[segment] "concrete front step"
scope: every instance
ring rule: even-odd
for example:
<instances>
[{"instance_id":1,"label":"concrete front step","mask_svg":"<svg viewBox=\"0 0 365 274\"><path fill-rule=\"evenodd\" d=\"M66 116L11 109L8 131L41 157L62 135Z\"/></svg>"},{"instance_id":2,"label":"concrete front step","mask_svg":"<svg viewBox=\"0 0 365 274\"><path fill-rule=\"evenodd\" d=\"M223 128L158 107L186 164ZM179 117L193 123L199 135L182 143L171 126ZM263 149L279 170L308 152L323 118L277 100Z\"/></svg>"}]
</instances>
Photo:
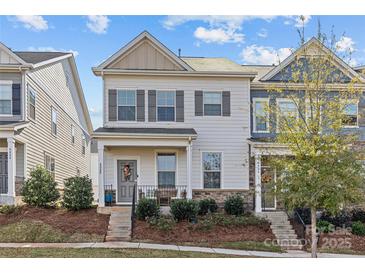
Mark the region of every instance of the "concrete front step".
<instances>
[{"instance_id":1,"label":"concrete front step","mask_svg":"<svg viewBox=\"0 0 365 274\"><path fill-rule=\"evenodd\" d=\"M120 237L110 236L106 236L105 239L107 242L110 241L129 241L130 239L129 235L128 237Z\"/></svg>"}]
</instances>

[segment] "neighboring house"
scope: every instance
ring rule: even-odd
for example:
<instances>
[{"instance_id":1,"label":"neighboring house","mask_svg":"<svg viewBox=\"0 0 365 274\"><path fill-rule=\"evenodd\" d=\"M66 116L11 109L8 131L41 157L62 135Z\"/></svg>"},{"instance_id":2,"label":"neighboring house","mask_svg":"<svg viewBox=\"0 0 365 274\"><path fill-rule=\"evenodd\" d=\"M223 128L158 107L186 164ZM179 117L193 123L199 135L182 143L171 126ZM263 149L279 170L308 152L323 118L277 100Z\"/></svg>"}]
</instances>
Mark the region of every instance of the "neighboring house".
<instances>
[{"instance_id":1,"label":"neighboring house","mask_svg":"<svg viewBox=\"0 0 365 274\"><path fill-rule=\"evenodd\" d=\"M72 176L89 174L89 161L90 157L89 146L92 127L73 55L69 53L53 52L19 52L13 51L0 43L0 204L11 204L16 203L19 197L22 183L29 175L31 170L38 165L42 165L51 172L60 189L64 179Z\"/></svg>"},{"instance_id":2,"label":"neighboring house","mask_svg":"<svg viewBox=\"0 0 365 274\"><path fill-rule=\"evenodd\" d=\"M290 155L290 151L285 146L278 144L273 141L276 135L276 124L279 123L279 117L268 117L274 114L268 114L266 105L270 108L278 106L282 113L289 113L298 112L295 104L289 99L285 97L285 92L290 92L290 83L291 77L290 68L299 60L305 46L307 54L312 51L316 54L321 54L321 52L328 55L333 53L316 39L312 38L277 66L244 66L250 71L254 70L258 73L257 77L253 80L250 87L251 113L251 137L249 141L251 161L250 162L250 187L255 190L255 211L282 209L283 205L277 200L275 196L268 192L265 182L264 177L276 179L276 171L268 165L267 160L270 157ZM334 91L346 90L352 79L357 79L361 81L358 86L363 85L365 91L365 81L360 68L353 69L341 59L334 55L333 62L333 70L339 81L335 82L331 82ZM354 102L348 105L346 114L349 118L347 124L344 124L344 130L359 133L360 138L358 144L360 147L364 145L365 137L364 133L365 127L365 100L363 95L359 102ZM283 87L287 88L284 93L276 94L267 91L278 85L283 86L283 81L288 83ZM294 93L298 91L298 86L296 86ZM307 104L303 101L303 105Z\"/></svg>"},{"instance_id":3,"label":"neighboring house","mask_svg":"<svg viewBox=\"0 0 365 274\"><path fill-rule=\"evenodd\" d=\"M103 78L103 127L96 129L93 135L98 162L99 207L105 205L105 190L112 194L114 202L118 204L128 204L132 203L133 185L138 184L138 198L145 197L157 198L161 204L168 204L171 199L183 197L199 199L208 196L214 197L220 204L229 194L240 193L246 196L246 201L252 204L253 195L248 195L249 183L249 151L248 140L250 136L250 81L257 75L226 58L180 58L147 32L143 32L97 67L93 68L94 74Z\"/></svg>"}]
</instances>

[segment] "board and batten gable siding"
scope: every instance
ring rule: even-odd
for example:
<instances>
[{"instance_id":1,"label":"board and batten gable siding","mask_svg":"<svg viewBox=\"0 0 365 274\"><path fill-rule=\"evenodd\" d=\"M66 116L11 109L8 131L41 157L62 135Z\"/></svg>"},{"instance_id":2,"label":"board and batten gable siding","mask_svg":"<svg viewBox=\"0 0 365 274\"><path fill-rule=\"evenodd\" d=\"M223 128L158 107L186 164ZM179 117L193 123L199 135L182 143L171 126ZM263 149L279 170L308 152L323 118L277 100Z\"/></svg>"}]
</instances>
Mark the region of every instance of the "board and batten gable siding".
<instances>
[{"instance_id":1,"label":"board and batten gable siding","mask_svg":"<svg viewBox=\"0 0 365 274\"><path fill-rule=\"evenodd\" d=\"M82 112L81 104L77 93L77 89L76 85L70 64L68 58L55 63L33 70L27 75L38 84L40 88L47 92L52 99L68 113L71 118L79 124L87 131L87 126L86 121Z\"/></svg>"},{"instance_id":2,"label":"board and batten gable siding","mask_svg":"<svg viewBox=\"0 0 365 274\"><path fill-rule=\"evenodd\" d=\"M81 175L89 174L89 166L90 156L89 147L90 141L87 145L85 155L82 155L82 137L83 131L79 125L69 113L69 108L65 109L58 104L59 96L57 102L53 98L53 92L45 92L40 86L27 76L27 83L36 91L36 121L30 120L30 125L22 131L20 135L26 142L26 162L27 166L26 171L26 176L29 176L30 171L38 165L44 166L44 154L46 153L55 158L55 180L62 187L63 180L76 174L76 168L79 168ZM53 135L51 129L51 109L53 106L57 112L57 136ZM71 127L72 123L75 127L75 145L71 141ZM52 86L48 86L42 85L52 90Z\"/></svg>"},{"instance_id":3,"label":"board and batten gable siding","mask_svg":"<svg viewBox=\"0 0 365 274\"><path fill-rule=\"evenodd\" d=\"M104 75L104 114L106 118L105 127L143 127L194 128L198 134L197 140L193 140L192 179L193 189L200 189L203 187L202 178L202 170L201 155L203 151L212 152L223 152L222 180L222 189L248 189L249 185L249 179L248 160L249 154L247 140L250 136L250 86L249 79L209 78L168 77L156 76L152 77L144 76L116 76ZM146 91L145 102L145 112L146 122L124 123L121 121L108 121L108 89L128 88L141 89L148 91L154 90L179 90L184 91L184 122L159 122L151 120L149 116L148 99L148 94ZM196 90L230 92L230 116L196 116L194 99Z\"/></svg>"}]
</instances>

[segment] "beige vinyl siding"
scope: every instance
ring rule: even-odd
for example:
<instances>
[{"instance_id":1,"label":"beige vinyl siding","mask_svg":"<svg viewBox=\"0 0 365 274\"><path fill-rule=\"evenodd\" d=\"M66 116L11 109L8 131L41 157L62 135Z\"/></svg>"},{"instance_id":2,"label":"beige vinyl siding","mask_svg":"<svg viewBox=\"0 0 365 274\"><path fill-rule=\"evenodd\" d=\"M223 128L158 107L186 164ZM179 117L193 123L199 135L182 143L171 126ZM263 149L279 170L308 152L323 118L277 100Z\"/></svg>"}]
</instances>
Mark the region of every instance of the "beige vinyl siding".
<instances>
[{"instance_id":1,"label":"beige vinyl siding","mask_svg":"<svg viewBox=\"0 0 365 274\"><path fill-rule=\"evenodd\" d=\"M24 152L25 152L24 148L24 144L16 143L16 176L24 177Z\"/></svg>"},{"instance_id":2,"label":"beige vinyl siding","mask_svg":"<svg viewBox=\"0 0 365 274\"><path fill-rule=\"evenodd\" d=\"M202 174L201 154L203 151L212 152L223 152L222 175L221 189L248 189L249 185L248 154L249 155L247 140L250 136L249 79L245 79L181 77L160 77L156 76L152 77L142 76L104 76L104 83L105 87L104 94L104 114L107 122L105 124L106 127L177 127L194 128L198 134L197 140L193 140L192 179L192 185L194 189L199 189L203 187ZM142 89L146 91L145 102L145 113L146 121L148 121L148 100L147 91L163 89L172 90L184 90L185 122L181 123L175 122L108 122L108 101L107 90L117 88L129 88ZM230 91L231 103L231 116L226 117L218 116L195 116L194 103L194 96L195 90L212 91Z\"/></svg>"},{"instance_id":3,"label":"beige vinyl siding","mask_svg":"<svg viewBox=\"0 0 365 274\"><path fill-rule=\"evenodd\" d=\"M21 82L21 73L5 72L0 72L0 80L11 81L13 81L14 84L20 84Z\"/></svg>"},{"instance_id":4,"label":"beige vinyl siding","mask_svg":"<svg viewBox=\"0 0 365 274\"><path fill-rule=\"evenodd\" d=\"M73 107L63 108L64 104L59 104L60 96L56 97L57 101L53 100L54 92L50 92L53 88L52 86L42 85L47 88L47 93L37 84L28 77L27 82L33 87L36 92L36 121L31 120L29 126L23 130L20 136L25 139L27 146L27 176L29 176L29 171L39 165L44 166L44 155L45 151L49 155L55 158L55 179L58 183L62 183L64 179L76 175L76 167L80 169L81 175L89 174L89 160L90 162L89 143L86 149L86 155L82 155L82 137L83 132L81 128L75 120L73 115L69 111ZM51 131L51 106L57 110L57 136L54 136ZM71 141L71 124L75 125L75 145ZM39 82L47 82L50 80L43 80L38 78ZM61 95L66 99L66 95ZM45 77L49 77L47 74Z\"/></svg>"},{"instance_id":5,"label":"beige vinyl siding","mask_svg":"<svg viewBox=\"0 0 365 274\"><path fill-rule=\"evenodd\" d=\"M105 178L104 185L113 185L113 189L116 189L117 185L117 160L128 160L133 158L137 158L137 170L139 171L138 176L138 183L142 185L157 185L156 156L157 152L167 152L176 153L177 158L176 185L186 185L186 177L187 173L186 168L186 149L176 148L165 148L161 149L148 147L125 147L121 148L110 148L105 153Z\"/></svg>"},{"instance_id":6,"label":"beige vinyl siding","mask_svg":"<svg viewBox=\"0 0 365 274\"><path fill-rule=\"evenodd\" d=\"M0 64L18 64L20 63L16 60L6 52L5 51L0 49Z\"/></svg>"}]
</instances>

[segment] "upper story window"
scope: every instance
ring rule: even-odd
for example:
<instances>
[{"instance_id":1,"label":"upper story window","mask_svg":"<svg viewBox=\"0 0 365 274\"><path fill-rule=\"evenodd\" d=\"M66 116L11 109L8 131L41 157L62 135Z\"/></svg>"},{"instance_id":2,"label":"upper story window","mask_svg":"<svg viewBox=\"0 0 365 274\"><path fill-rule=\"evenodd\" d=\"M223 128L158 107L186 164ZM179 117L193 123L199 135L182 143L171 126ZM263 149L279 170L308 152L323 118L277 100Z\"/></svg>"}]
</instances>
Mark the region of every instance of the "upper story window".
<instances>
[{"instance_id":1,"label":"upper story window","mask_svg":"<svg viewBox=\"0 0 365 274\"><path fill-rule=\"evenodd\" d=\"M158 182L158 186L175 186L176 174L176 154L172 153L158 153L157 156L157 164Z\"/></svg>"},{"instance_id":2,"label":"upper story window","mask_svg":"<svg viewBox=\"0 0 365 274\"><path fill-rule=\"evenodd\" d=\"M85 155L86 151L86 138L84 134L82 136L82 155Z\"/></svg>"},{"instance_id":3,"label":"upper story window","mask_svg":"<svg viewBox=\"0 0 365 274\"><path fill-rule=\"evenodd\" d=\"M52 107L51 110L51 126L52 134L57 135L57 115L58 115L56 110Z\"/></svg>"},{"instance_id":4,"label":"upper story window","mask_svg":"<svg viewBox=\"0 0 365 274\"><path fill-rule=\"evenodd\" d=\"M342 122L343 126L346 127L358 127L358 103L354 101L355 102L350 102L345 105L344 108L344 116Z\"/></svg>"},{"instance_id":5,"label":"upper story window","mask_svg":"<svg viewBox=\"0 0 365 274\"><path fill-rule=\"evenodd\" d=\"M175 121L175 91L157 91L157 121Z\"/></svg>"},{"instance_id":6,"label":"upper story window","mask_svg":"<svg viewBox=\"0 0 365 274\"><path fill-rule=\"evenodd\" d=\"M136 119L136 91L134 90L118 90L118 120L123 121L135 121Z\"/></svg>"},{"instance_id":7,"label":"upper story window","mask_svg":"<svg viewBox=\"0 0 365 274\"><path fill-rule=\"evenodd\" d=\"M204 92L203 95L203 102L204 112L204 116L221 116L222 112L222 93L220 92Z\"/></svg>"},{"instance_id":8,"label":"upper story window","mask_svg":"<svg viewBox=\"0 0 365 274\"><path fill-rule=\"evenodd\" d=\"M36 95L35 91L31 88L29 86L28 90L29 94L29 115L31 119L35 120L36 116Z\"/></svg>"},{"instance_id":9,"label":"upper story window","mask_svg":"<svg viewBox=\"0 0 365 274\"><path fill-rule=\"evenodd\" d=\"M281 99L277 99L278 111L277 120L277 124L278 126L277 131L280 131L280 128L287 128L290 124L293 119L298 119L298 110L296 104L290 99L285 99L279 98Z\"/></svg>"},{"instance_id":10,"label":"upper story window","mask_svg":"<svg viewBox=\"0 0 365 274\"><path fill-rule=\"evenodd\" d=\"M221 177L222 157L222 153L220 152L203 152L202 155L203 180L204 189L205 188L220 188L221 184Z\"/></svg>"},{"instance_id":11,"label":"upper story window","mask_svg":"<svg viewBox=\"0 0 365 274\"><path fill-rule=\"evenodd\" d=\"M269 114L268 110L269 104L269 98L254 98L253 101L253 132L260 133L265 133L269 132Z\"/></svg>"},{"instance_id":12,"label":"upper story window","mask_svg":"<svg viewBox=\"0 0 365 274\"><path fill-rule=\"evenodd\" d=\"M75 126L73 125L71 125L71 141L73 145L75 142Z\"/></svg>"},{"instance_id":13,"label":"upper story window","mask_svg":"<svg viewBox=\"0 0 365 274\"><path fill-rule=\"evenodd\" d=\"M0 115L11 115L12 113L12 85L9 81L9 83L1 83L0 81Z\"/></svg>"}]
</instances>

